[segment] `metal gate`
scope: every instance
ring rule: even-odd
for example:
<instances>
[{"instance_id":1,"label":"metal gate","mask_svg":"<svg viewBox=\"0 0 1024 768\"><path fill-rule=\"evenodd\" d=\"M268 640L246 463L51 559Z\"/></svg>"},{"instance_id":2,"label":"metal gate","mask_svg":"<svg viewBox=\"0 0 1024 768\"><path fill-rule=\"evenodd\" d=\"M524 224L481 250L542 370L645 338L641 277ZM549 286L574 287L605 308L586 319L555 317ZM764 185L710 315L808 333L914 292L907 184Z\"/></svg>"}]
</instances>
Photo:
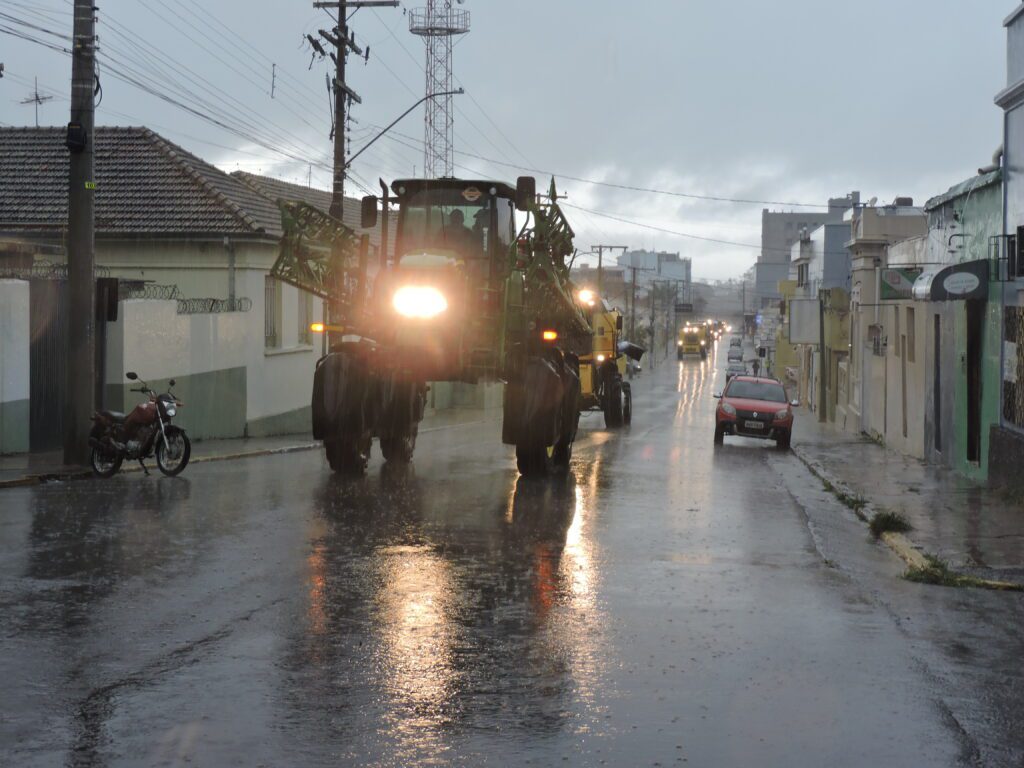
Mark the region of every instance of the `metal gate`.
<instances>
[{"instance_id":1,"label":"metal gate","mask_svg":"<svg viewBox=\"0 0 1024 768\"><path fill-rule=\"evenodd\" d=\"M66 404L68 342L67 338L68 308L68 282L64 279L34 277L30 281L30 403L29 448L32 453L60 450L63 446L64 423ZM105 376L106 326L112 289L115 312L117 292L116 282L100 278L97 282L97 309L95 317L96 347L96 408L102 407Z\"/></svg>"}]
</instances>

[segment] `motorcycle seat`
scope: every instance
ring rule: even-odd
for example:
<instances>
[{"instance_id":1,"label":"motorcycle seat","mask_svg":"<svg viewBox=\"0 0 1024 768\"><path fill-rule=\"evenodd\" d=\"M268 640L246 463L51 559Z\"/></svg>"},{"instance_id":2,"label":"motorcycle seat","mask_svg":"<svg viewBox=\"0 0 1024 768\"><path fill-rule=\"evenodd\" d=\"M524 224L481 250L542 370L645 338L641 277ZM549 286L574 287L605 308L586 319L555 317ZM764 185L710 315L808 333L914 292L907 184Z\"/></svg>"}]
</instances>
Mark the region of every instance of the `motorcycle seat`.
<instances>
[{"instance_id":1,"label":"motorcycle seat","mask_svg":"<svg viewBox=\"0 0 1024 768\"><path fill-rule=\"evenodd\" d=\"M112 421L116 423L123 423L126 417L124 413L120 412L106 410L101 412L101 415Z\"/></svg>"}]
</instances>

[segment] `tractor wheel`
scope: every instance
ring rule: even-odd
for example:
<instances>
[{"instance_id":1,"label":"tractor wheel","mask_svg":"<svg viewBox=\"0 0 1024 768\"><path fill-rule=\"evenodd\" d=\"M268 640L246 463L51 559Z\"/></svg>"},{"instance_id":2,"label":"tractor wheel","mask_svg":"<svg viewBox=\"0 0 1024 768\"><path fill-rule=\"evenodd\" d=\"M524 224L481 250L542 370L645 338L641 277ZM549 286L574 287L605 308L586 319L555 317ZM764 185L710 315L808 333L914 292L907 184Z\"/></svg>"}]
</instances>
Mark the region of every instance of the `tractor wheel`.
<instances>
[{"instance_id":1,"label":"tractor wheel","mask_svg":"<svg viewBox=\"0 0 1024 768\"><path fill-rule=\"evenodd\" d=\"M623 399L621 382L617 380L613 380L607 387L605 395L604 412L606 427L610 429L622 426L623 420Z\"/></svg>"},{"instance_id":2,"label":"tractor wheel","mask_svg":"<svg viewBox=\"0 0 1024 768\"><path fill-rule=\"evenodd\" d=\"M521 475L528 478L537 477L544 477L549 474L554 464L554 446L549 447L539 446L522 446L516 445L516 451L517 467Z\"/></svg>"},{"instance_id":3,"label":"tractor wheel","mask_svg":"<svg viewBox=\"0 0 1024 768\"><path fill-rule=\"evenodd\" d=\"M627 384L623 384L623 398L622 419L624 425L631 425L632 409L632 402L631 387Z\"/></svg>"},{"instance_id":4,"label":"tractor wheel","mask_svg":"<svg viewBox=\"0 0 1024 768\"><path fill-rule=\"evenodd\" d=\"M401 436L393 436L380 439L380 449L386 462L405 463L411 462L414 454L418 431L418 421L409 427L409 434Z\"/></svg>"},{"instance_id":5,"label":"tractor wheel","mask_svg":"<svg viewBox=\"0 0 1024 768\"><path fill-rule=\"evenodd\" d=\"M351 475L361 475L365 470L369 455L369 446L360 446L358 439L346 438L327 440L324 443L327 460L332 470L337 473Z\"/></svg>"}]
</instances>

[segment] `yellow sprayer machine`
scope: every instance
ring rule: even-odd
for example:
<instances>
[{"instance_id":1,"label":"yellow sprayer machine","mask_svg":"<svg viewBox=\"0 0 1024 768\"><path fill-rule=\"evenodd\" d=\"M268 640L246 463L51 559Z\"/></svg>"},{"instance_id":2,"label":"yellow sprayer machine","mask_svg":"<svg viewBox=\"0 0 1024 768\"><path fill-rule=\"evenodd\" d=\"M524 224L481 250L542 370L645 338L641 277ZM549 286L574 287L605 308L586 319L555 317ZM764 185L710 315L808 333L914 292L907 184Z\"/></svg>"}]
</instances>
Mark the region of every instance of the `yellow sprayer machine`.
<instances>
[{"instance_id":1,"label":"yellow sprayer machine","mask_svg":"<svg viewBox=\"0 0 1024 768\"><path fill-rule=\"evenodd\" d=\"M607 428L618 427L631 422L632 410L631 385L622 379L626 371L626 357L639 361L645 351L640 346L622 340L623 316L593 291L583 288L578 295L580 304L591 309L592 349L579 357L581 390L580 411L603 411Z\"/></svg>"}]
</instances>

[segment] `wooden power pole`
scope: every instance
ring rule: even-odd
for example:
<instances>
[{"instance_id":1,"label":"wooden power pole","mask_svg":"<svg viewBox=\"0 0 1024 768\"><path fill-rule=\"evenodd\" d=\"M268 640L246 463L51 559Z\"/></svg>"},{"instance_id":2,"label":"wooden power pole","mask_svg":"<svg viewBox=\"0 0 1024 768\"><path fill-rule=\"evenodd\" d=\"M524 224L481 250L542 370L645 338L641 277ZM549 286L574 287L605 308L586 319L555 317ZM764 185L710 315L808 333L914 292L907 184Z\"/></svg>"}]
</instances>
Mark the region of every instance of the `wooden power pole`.
<instances>
[{"instance_id":1,"label":"wooden power pole","mask_svg":"<svg viewBox=\"0 0 1024 768\"><path fill-rule=\"evenodd\" d=\"M92 0L74 0L73 21L71 107L66 142L70 155L69 178L69 211L67 241L68 280L67 379L63 445L65 464L86 464L89 456L88 438L91 414L97 404L95 347L96 343L94 196L95 192L94 159L95 13Z\"/></svg>"},{"instance_id":2,"label":"wooden power pole","mask_svg":"<svg viewBox=\"0 0 1024 768\"><path fill-rule=\"evenodd\" d=\"M327 9L337 9L337 25L334 30L319 30L320 36L335 49L331 56L335 63L335 76L332 84L335 109L335 122L333 138L333 179L330 215L340 221L344 218L344 188L347 168L345 138L346 140L345 115L350 101L361 104L361 98L346 82L346 58L350 51L358 56L363 54L363 49L356 44L354 36L349 31L347 13L349 9L355 10L365 7L398 7L399 0L326 0L313 3L314 8Z\"/></svg>"}]
</instances>

